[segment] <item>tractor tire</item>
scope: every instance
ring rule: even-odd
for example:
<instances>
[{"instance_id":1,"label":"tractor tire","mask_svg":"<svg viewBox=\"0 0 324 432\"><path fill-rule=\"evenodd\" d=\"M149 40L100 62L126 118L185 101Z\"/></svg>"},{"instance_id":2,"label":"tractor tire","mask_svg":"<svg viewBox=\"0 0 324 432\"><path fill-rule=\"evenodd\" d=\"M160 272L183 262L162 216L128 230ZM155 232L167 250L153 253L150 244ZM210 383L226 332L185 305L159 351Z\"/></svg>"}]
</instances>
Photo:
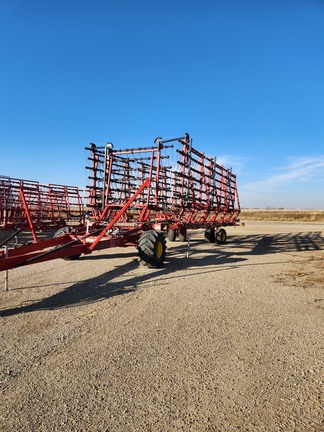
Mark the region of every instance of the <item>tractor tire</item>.
<instances>
[{"instance_id":1,"label":"tractor tire","mask_svg":"<svg viewBox=\"0 0 324 432\"><path fill-rule=\"evenodd\" d=\"M179 230L179 241L182 242L186 242L187 240L187 232L185 228L183 228Z\"/></svg>"},{"instance_id":2,"label":"tractor tire","mask_svg":"<svg viewBox=\"0 0 324 432\"><path fill-rule=\"evenodd\" d=\"M168 232L168 239L170 242L174 242L176 239L176 230L174 229L170 229Z\"/></svg>"},{"instance_id":3,"label":"tractor tire","mask_svg":"<svg viewBox=\"0 0 324 432\"><path fill-rule=\"evenodd\" d=\"M209 243L214 243L216 239L215 236L215 232L213 228L208 228L205 230L204 237L205 241Z\"/></svg>"},{"instance_id":4,"label":"tractor tire","mask_svg":"<svg viewBox=\"0 0 324 432\"><path fill-rule=\"evenodd\" d=\"M225 230L226 229L220 228L222 229L217 230L216 235L216 242L219 244L225 244L227 239L227 234Z\"/></svg>"},{"instance_id":5,"label":"tractor tire","mask_svg":"<svg viewBox=\"0 0 324 432\"><path fill-rule=\"evenodd\" d=\"M180 231L179 234L179 241L183 242L187 241L187 232L185 231Z\"/></svg>"},{"instance_id":6,"label":"tractor tire","mask_svg":"<svg viewBox=\"0 0 324 432\"><path fill-rule=\"evenodd\" d=\"M55 233L53 237L55 237L54 238L63 236L70 233L73 229L74 228L69 226L65 226L56 231ZM76 254L78 255L74 255L67 257L61 259L68 261L75 260L76 260L82 255L80 254Z\"/></svg>"},{"instance_id":7,"label":"tractor tire","mask_svg":"<svg viewBox=\"0 0 324 432\"><path fill-rule=\"evenodd\" d=\"M53 237L54 238L58 237L63 236L70 233L71 232L73 228L68 226L63 226L65 227L61 227L59 230L58 229L55 233Z\"/></svg>"},{"instance_id":8,"label":"tractor tire","mask_svg":"<svg viewBox=\"0 0 324 432\"><path fill-rule=\"evenodd\" d=\"M166 250L166 244L165 239L163 234L153 230L151 230L143 233L140 238L137 247L139 255L140 262L144 265L148 265L154 267L158 267L162 266L165 258Z\"/></svg>"}]
</instances>

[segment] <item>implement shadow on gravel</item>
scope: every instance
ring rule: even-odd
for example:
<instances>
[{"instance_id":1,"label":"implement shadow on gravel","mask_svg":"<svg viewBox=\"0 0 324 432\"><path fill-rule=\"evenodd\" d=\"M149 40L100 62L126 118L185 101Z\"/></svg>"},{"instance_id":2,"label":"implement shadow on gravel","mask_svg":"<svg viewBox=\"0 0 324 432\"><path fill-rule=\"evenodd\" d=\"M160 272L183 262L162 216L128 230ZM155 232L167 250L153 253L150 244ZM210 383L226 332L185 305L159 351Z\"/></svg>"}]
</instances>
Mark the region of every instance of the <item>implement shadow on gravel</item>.
<instances>
[{"instance_id":1,"label":"implement shadow on gravel","mask_svg":"<svg viewBox=\"0 0 324 432\"><path fill-rule=\"evenodd\" d=\"M236 237L231 240L231 244L246 250L246 254L251 255L260 255L272 253L279 253L300 252L322 250L324 249L324 238L321 231L313 231L311 232L287 233L282 233L275 235L252 235Z\"/></svg>"},{"instance_id":2,"label":"implement shadow on gravel","mask_svg":"<svg viewBox=\"0 0 324 432\"><path fill-rule=\"evenodd\" d=\"M144 284L163 275L162 283L164 283L165 276L169 274L174 278L177 271L185 269L189 267L203 267L220 264L224 262L231 264L246 260L248 258L232 257L222 254L217 254L217 249L215 252L215 245L211 245L208 255L201 259L195 259L190 256L195 254L195 248L191 247L189 259L185 258L186 245L182 244L172 248L171 258L162 268L143 268L144 274L137 274L134 276L127 277L127 273L139 268L138 260L135 252L132 256L137 258L129 262L119 266L94 278L88 279L84 281L75 283L58 293L29 305L6 309L0 312L0 317L5 317L23 313L29 313L44 310L51 310L87 304L136 291ZM92 259L90 255L80 259ZM125 275L123 280L114 281L114 279L119 279ZM198 240L198 244L205 243ZM206 249L202 253L207 254ZM100 257L104 260L104 255Z\"/></svg>"},{"instance_id":3,"label":"implement shadow on gravel","mask_svg":"<svg viewBox=\"0 0 324 432\"><path fill-rule=\"evenodd\" d=\"M146 273L126 276L128 273L137 269L139 265L137 259L121 265L97 277L74 283L57 294L28 305L0 311L0 316L4 317L24 313L28 313L43 310L51 310L87 304L136 291L144 284L163 275L162 284L168 280L177 277L177 271L196 268L204 268L208 272L216 272L215 266L219 265L228 266L227 268L221 267L219 271L231 269L241 265L243 261L248 261L249 256L273 253L282 253L324 250L324 238L321 232L268 235L254 235L230 237L228 244L224 245L209 244L199 239L191 239L189 255L186 259L188 248L186 243L174 244L168 253L166 265L159 269L148 269ZM101 259L118 257L118 254L93 255L82 257L81 260ZM136 257L136 252L119 255L123 257L127 256ZM114 281L114 279L120 278L124 275L125 279ZM200 253L204 256L199 257Z\"/></svg>"},{"instance_id":4,"label":"implement shadow on gravel","mask_svg":"<svg viewBox=\"0 0 324 432\"><path fill-rule=\"evenodd\" d=\"M134 289L130 284L129 288L126 280L115 284L109 282L124 273L129 272L138 267L138 261L134 260L104 273L97 277L74 283L65 289L49 297L29 305L4 310L0 312L0 316L4 317L16 314L34 312L40 310L50 310L90 303L118 295L134 291Z\"/></svg>"}]
</instances>

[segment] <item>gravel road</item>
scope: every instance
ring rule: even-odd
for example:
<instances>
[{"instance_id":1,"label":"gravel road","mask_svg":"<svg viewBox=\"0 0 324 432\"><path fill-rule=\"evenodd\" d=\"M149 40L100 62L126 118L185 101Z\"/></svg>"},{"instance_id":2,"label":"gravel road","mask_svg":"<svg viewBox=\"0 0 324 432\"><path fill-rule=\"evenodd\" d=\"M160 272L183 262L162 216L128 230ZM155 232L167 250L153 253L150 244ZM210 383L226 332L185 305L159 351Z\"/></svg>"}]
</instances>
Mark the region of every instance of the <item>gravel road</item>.
<instances>
[{"instance_id":1,"label":"gravel road","mask_svg":"<svg viewBox=\"0 0 324 432\"><path fill-rule=\"evenodd\" d=\"M0 333L1 337L1 378L0 431L107 431L111 432L172 431L250 431L323 432L323 368L324 250L324 224L246 222L245 226L227 228L228 241L225 245L205 244L201 231L192 233L189 254L186 243L168 242L167 262L162 269L149 269L138 265L135 248L104 250L71 262L56 260L9 271L9 292L1 291Z\"/></svg>"}]
</instances>

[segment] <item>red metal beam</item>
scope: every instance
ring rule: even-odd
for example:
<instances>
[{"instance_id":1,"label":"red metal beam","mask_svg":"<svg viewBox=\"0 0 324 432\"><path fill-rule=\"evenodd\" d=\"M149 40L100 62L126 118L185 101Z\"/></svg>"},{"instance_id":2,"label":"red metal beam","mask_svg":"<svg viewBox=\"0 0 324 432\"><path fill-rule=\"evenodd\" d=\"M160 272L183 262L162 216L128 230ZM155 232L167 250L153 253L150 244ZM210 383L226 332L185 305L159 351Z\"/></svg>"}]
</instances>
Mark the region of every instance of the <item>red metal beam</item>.
<instances>
[{"instance_id":1,"label":"red metal beam","mask_svg":"<svg viewBox=\"0 0 324 432\"><path fill-rule=\"evenodd\" d=\"M37 242L37 235L35 229L30 213L25 197L23 190L23 187L21 186L19 193L22 199L23 204L26 214L30 229L31 229L34 241L35 242Z\"/></svg>"}]
</instances>

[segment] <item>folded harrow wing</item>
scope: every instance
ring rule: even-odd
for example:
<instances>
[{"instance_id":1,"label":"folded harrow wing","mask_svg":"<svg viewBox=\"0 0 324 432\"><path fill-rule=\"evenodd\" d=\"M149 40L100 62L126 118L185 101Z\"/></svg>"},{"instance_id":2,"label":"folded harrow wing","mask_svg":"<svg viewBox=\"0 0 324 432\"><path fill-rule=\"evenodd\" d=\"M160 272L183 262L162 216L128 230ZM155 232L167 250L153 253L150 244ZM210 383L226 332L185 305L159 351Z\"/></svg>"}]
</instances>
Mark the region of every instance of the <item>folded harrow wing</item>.
<instances>
[{"instance_id":1,"label":"folded harrow wing","mask_svg":"<svg viewBox=\"0 0 324 432\"><path fill-rule=\"evenodd\" d=\"M89 153L87 170L89 175L87 220L74 227L70 226L61 227L51 239L12 249L0 256L0 270L7 269L56 258L75 259L82 254L88 254L95 250L119 246L136 246L142 263L159 266L164 262L166 248L165 233L170 241L174 241L178 237L180 241L186 240L187 229L205 228L205 241L222 243L226 241L225 226L237 224L240 208L235 174L216 162L216 158L207 156L193 147L191 139L187 133L184 137L165 140L157 138L152 147L117 149L110 143L100 148L94 144L86 148Z\"/></svg>"},{"instance_id":2,"label":"folded harrow wing","mask_svg":"<svg viewBox=\"0 0 324 432\"><path fill-rule=\"evenodd\" d=\"M38 182L34 181L18 179L8 177L0 176L0 228L10 230L15 228L34 229L39 229L43 230L57 228L67 224L72 225L76 225L84 221L84 206L82 198L82 192L78 187L52 184L47 185L43 185Z\"/></svg>"}]
</instances>

